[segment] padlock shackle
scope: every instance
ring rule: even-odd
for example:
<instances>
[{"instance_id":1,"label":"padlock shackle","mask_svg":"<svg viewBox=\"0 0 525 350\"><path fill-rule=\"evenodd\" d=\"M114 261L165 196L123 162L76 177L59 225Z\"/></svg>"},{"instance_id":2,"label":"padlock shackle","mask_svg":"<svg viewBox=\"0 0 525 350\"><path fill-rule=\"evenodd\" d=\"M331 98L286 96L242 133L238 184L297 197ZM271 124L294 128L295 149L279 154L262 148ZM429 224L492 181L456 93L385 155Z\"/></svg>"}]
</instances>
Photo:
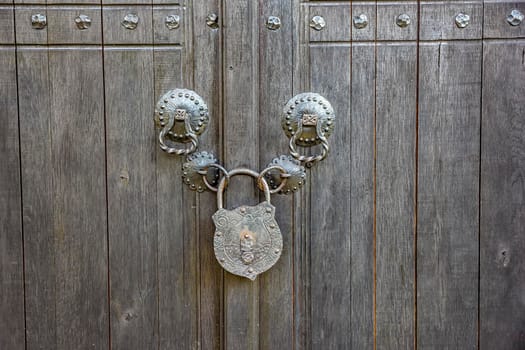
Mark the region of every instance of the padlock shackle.
<instances>
[{"instance_id":1,"label":"padlock shackle","mask_svg":"<svg viewBox=\"0 0 525 350\"><path fill-rule=\"evenodd\" d=\"M223 209L223 194L228 182L228 178L238 175L246 175L258 180L263 189L265 196L266 201L270 204L270 197L271 195L269 186L266 180L262 177L261 177L259 173L253 170L246 168L237 168L228 172L228 176L222 177L217 188L217 205L218 209Z\"/></svg>"}]
</instances>

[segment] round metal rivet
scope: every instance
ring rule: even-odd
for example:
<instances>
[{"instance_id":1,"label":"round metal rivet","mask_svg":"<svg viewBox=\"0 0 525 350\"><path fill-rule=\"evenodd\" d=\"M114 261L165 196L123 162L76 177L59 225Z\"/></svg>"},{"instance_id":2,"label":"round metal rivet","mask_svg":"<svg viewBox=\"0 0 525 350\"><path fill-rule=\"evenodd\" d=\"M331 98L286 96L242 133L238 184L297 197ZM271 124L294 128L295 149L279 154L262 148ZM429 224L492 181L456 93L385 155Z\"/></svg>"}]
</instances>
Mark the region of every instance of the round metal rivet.
<instances>
[{"instance_id":1,"label":"round metal rivet","mask_svg":"<svg viewBox=\"0 0 525 350\"><path fill-rule=\"evenodd\" d=\"M45 28L47 24L47 20L46 15L42 14L34 14L32 15L31 16L31 20L32 28L35 29L40 30Z\"/></svg>"},{"instance_id":2,"label":"round metal rivet","mask_svg":"<svg viewBox=\"0 0 525 350\"><path fill-rule=\"evenodd\" d=\"M130 13L126 15L121 23L121 25L127 29L132 30L136 29L136 26L137 28L139 22L139 18L137 14L131 13Z\"/></svg>"},{"instance_id":3,"label":"round metal rivet","mask_svg":"<svg viewBox=\"0 0 525 350\"><path fill-rule=\"evenodd\" d=\"M279 17L275 16L269 16L266 23L266 27L270 30L278 30L281 26L281 21Z\"/></svg>"},{"instance_id":4,"label":"round metal rivet","mask_svg":"<svg viewBox=\"0 0 525 350\"><path fill-rule=\"evenodd\" d=\"M279 249L275 249L274 251L276 254L280 253L280 250Z\"/></svg>"},{"instance_id":5,"label":"round metal rivet","mask_svg":"<svg viewBox=\"0 0 525 350\"><path fill-rule=\"evenodd\" d=\"M88 16L83 14L79 14L75 19L75 23L78 29L80 30L84 30L88 29L91 25L91 18Z\"/></svg>"},{"instance_id":6,"label":"round metal rivet","mask_svg":"<svg viewBox=\"0 0 525 350\"><path fill-rule=\"evenodd\" d=\"M254 269L253 268L249 268L247 271L250 273L253 273L254 271Z\"/></svg>"},{"instance_id":7,"label":"round metal rivet","mask_svg":"<svg viewBox=\"0 0 525 350\"><path fill-rule=\"evenodd\" d=\"M359 14L361 15L354 16L353 19L353 24L356 29L361 29L365 28L368 24L368 17L364 14Z\"/></svg>"},{"instance_id":8,"label":"round metal rivet","mask_svg":"<svg viewBox=\"0 0 525 350\"><path fill-rule=\"evenodd\" d=\"M396 22L396 23L399 27L404 28L408 26L411 22L410 16L407 14L401 14L397 17Z\"/></svg>"},{"instance_id":9,"label":"round metal rivet","mask_svg":"<svg viewBox=\"0 0 525 350\"><path fill-rule=\"evenodd\" d=\"M246 208L245 207L241 207L240 210L241 213L245 213L246 212Z\"/></svg>"},{"instance_id":10,"label":"round metal rivet","mask_svg":"<svg viewBox=\"0 0 525 350\"><path fill-rule=\"evenodd\" d=\"M175 14L169 14L171 15L167 15L165 19L165 24L168 29L171 30L179 28L180 24L180 16Z\"/></svg>"},{"instance_id":11,"label":"round metal rivet","mask_svg":"<svg viewBox=\"0 0 525 350\"><path fill-rule=\"evenodd\" d=\"M312 17L309 26L315 30L319 31L325 28L326 26L326 22L324 18L321 16L317 15Z\"/></svg>"},{"instance_id":12,"label":"round metal rivet","mask_svg":"<svg viewBox=\"0 0 525 350\"><path fill-rule=\"evenodd\" d=\"M273 212L272 211L272 209L270 208L266 208L266 212L269 213ZM271 182L273 182L272 180Z\"/></svg>"},{"instance_id":13,"label":"round metal rivet","mask_svg":"<svg viewBox=\"0 0 525 350\"><path fill-rule=\"evenodd\" d=\"M468 26L470 22L470 17L468 14L460 13L458 14L457 14L455 18L455 22L458 28L464 28Z\"/></svg>"},{"instance_id":14,"label":"round metal rivet","mask_svg":"<svg viewBox=\"0 0 525 350\"><path fill-rule=\"evenodd\" d=\"M217 236L222 236L222 232L218 231L216 233Z\"/></svg>"},{"instance_id":15,"label":"round metal rivet","mask_svg":"<svg viewBox=\"0 0 525 350\"><path fill-rule=\"evenodd\" d=\"M516 9L513 9L507 17L506 19L508 23L512 26L518 26L525 18L524 14L520 11Z\"/></svg>"},{"instance_id":16,"label":"round metal rivet","mask_svg":"<svg viewBox=\"0 0 525 350\"><path fill-rule=\"evenodd\" d=\"M206 19L206 23L209 27L213 29L217 29L219 27L218 20L218 15L214 13L210 13L207 17Z\"/></svg>"}]
</instances>

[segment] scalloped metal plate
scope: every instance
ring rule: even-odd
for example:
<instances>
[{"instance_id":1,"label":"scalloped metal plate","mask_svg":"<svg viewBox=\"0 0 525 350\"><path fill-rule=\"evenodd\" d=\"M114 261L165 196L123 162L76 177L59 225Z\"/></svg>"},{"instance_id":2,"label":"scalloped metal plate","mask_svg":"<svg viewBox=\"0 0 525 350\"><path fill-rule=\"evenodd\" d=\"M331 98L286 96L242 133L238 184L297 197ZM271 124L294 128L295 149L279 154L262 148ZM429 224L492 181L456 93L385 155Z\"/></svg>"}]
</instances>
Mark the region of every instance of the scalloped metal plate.
<instances>
[{"instance_id":1,"label":"scalloped metal plate","mask_svg":"<svg viewBox=\"0 0 525 350\"><path fill-rule=\"evenodd\" d=\"M306 181L306 174L305 167L301 165L301 163L289 155L282 155L273 159L268 166L269 167L277 165L285 169L289 176L283 188L279 192L279 194L290 194L295 192L303 186ZM281 176L282 175L279 170L275 169L276 170L270 170L265 176L271 189L275 189L279 187L283 180Z\"/></svg>"},{"instance_id":2,"label":"scalloped metal plate","mask_svg":"<svg viewBox=\"0 0 525 350\"><path fill-rule=\"evenodd\" d=\"M187 134L184 118L188 118L193 132L197 135L202 134L205 130L209 121L208 107L201 97L192 90L184 89L175 89L167 92L160 98L156 104L154 118L155 122L158 127L164 127L168 122L169 118L176 118L175 123L166 136L172 141L185 143L191 141Z\"/></svg>"},{"instance_id":3,"label":"scalloped metal plate","mask_svg":"<svg viewBox=\"0 0 525 350\"><path fill-rule=\"evenodd\" d=\"M288 101L284 108L284 113L282 119L282 127L289 139L297 132L298 124L304 118L312 122L310 125L303 123L303 131L296 143L300 146L307 147L317 145L321 143L317 134L314 119L316 124L320 123L320 129L324 136L328 138L333 133L335 117L334 111L330 103L322 96L316 93L309 92L296 95Z\"/></svg>"},{"instance_id":4,"label":"scalloped metal plate","mask_svg":"<svg viewBox=\"0 0 525 350\"><path fill-rule=\"evenodd\" d=\"M217 160L213 154L205 151L190 154L183 165L183 182L189 186L193 190L200 192L206 191L207 187L203 180L202 176L199 171L207 169L207 179L209 184L213 186L217 185L219 177L219 169L215 168L210 168L210 165L217 163Z\"/></svg>"}]
</instances>

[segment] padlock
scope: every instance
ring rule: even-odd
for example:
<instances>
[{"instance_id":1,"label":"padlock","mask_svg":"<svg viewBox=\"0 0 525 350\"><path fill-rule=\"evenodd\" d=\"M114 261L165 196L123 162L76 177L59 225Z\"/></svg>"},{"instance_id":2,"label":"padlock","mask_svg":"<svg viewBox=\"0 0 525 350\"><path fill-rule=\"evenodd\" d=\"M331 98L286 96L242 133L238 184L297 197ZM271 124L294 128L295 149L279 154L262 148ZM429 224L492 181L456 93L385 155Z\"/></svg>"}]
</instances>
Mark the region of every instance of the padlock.
<instances>
[{"instance_id":1,"label":"padlock","mask_svg":"<svg viewBox=\"0 0 525 350\"><path fill-rule=\"evenodd\" d=\"M212 217L216 227L214 238L214 247L215 255L220 265L226 270L232 274L248 278L253 281L257 276L271 268L278 260L281 254L283 243L280 229L275 219L275 208L270 202L270 189L264 177L252 170L242 168L233 170L222 178L218 186L217 199L218 210ZM226 187L228 179L236 175L247 175L257 179L265 194L265 201L253 206L243 206L230 210L223 208L223 193Z\"/></svg>"}]
</instances>

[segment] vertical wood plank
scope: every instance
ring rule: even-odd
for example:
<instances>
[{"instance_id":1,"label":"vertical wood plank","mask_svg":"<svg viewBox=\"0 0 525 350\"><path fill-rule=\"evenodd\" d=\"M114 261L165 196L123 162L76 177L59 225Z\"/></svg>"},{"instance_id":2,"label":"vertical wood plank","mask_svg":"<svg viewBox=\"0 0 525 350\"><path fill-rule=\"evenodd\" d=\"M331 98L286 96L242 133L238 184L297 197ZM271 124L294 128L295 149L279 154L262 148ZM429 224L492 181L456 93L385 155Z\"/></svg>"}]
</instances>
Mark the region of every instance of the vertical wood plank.
<instances>
[{"instance_id":1,"label":"vertical wood plank","mask_svg":"<svg viewBox=\"0 0 525 350\"><path fill-rule=\"evenodd\" d=\"M76 49L65 48L49 48L49 65L51 121L53 196L53 226L56 273L55 277L56 289L55 301L57 349L104 348L108 346L108 340L107 239L104 123L102 59L101 47Z\"/></svg>"},{"instance_id":2,"label":"vertical wood plank","mask_svg":"<svg viewBox=\"0 0 525 350\"><path fill-rule=\"evenodd\" d=\"M415 263L414 259L415 191L416 83L417 52L416 43L379 43L377 50L377 71L376 90L377 94L376 123L376 245L377 252L376 259L376 321L377 325L376 342L377 349L409 349L414 347L415 303Z\"/></svg>"},{"instance_id":3,"label":"vertical wood plank","mask_svg":"<svg viewBox=\"0 0 525 350\"><path fill-rule=\"evenodd\" d=\"M420 67L419 82L418 212L417 227L417 290L418 310L417 315L418 349L437 349L450 348L473 349L477 347L478 290L479 159L481 76L481 42L439 43L421 44L419 56Z\"/></svg>"},{"instance_id":4,"label":"vertical wood plank","mask_svg":"<svg viewBox=\"0 0 525 350\"><path fill-rule=\"evenodd\" d=\"M375 144L374 140L375 124L375 45L371 44L352 45L352 54L351 75L352 79L351 96L351 174L350 188L351 200L350 222L351 234L351 349L369 349L373 347L374 339L374 265L375 249L374 226L374 156Z\"/></svg>"},{"instance_id":5,"label":"vertical wood plank","mask_svg":"<svg viewBox=\"0 0 525 350\"><path fill-rule=\"evenodd\" d=\"M276 156L288 153L287 139L281 127L282 107L292 96L293 49L289 44L292 39L291 1L272 0L261 3L259 23L266 23L269 16L278 16L281 20L281 27L277 30L270 30L264 26L259 26L259 64L260 68L259 91L260 104L259 109L260 126L258 131L260 160L258 169L264 169ZM278 262L269 270L260 276L260 309L259 313L260 327L260 349L293 349L293 251L292 240L294 232L293 221L293 196L274 195L271 203L276 206L276 218L283 236L283 247L282 254Z\"/></svg>"},{"instance_id":6,"label":"vertical wood plank","mask_svg":"<svg viewBox=\"0 0 525 350\"><path fill-rule=\"evenodd\" d=\"M311 169L310 191L311 205L309 218L310 224L310 269L311 347L317 349L343 349L351 346L351 284L351 181L351 139L352 130L350 101L351 91L351 46L333 46L324 44L310 47L310 90L325 96L332 104L337 118L335 132L329 139L331 150L329 156L321 163ZM304 152L319 151L305 148Z\"/></svg>"},{"instance_id":7,"label":"vertical wood plank","mask_svg":"<svg viewBox=\"0 0 525 350\"><path fill-rule=\"evenodd\" d=\"M57 348L55 314L56 305L55 300L57 287L55 283L56 273L55 258L56 254L53 224L53 204L54 197L52 169L53 169L50 108L50 84L48 72L48 48L37 48L25 47L17 49L18 77L18 93L20 101L26 101L19 105L21 166L23 197L23 212L26 296L26 319L27 349Z\"/></svg>"},{"instance_id":8,"label":"vertical wood plank","mask_svg":"<svg viewBox=\"0 0 525 350\"><path fill-rule=\"evenodd\" d=\"M0 165L0 214L0 266L0 349L25 349L23 258L22 214L21 201L19 138L17 99L17 83L15 47L0 47L0 126Z\"/></svg>"},{"instance_id":9,"label":"vertical wood plank","mask_svg":"<svg viewBox=\"0 0 525 350\"><path fill-rule=\"evenodd\" d=\"M200 136L201 150L207 150L213 152L219 161L222 162L221 132L222 114L222 66L221 29L213 29L202 24L203 19L210 13L220 14L220 0L210 0L208 1L194 1L193 6L193 32L196 39L193 43L193 88L207 103L211 121L205 133ZM213 248L213 236L215 229L211 217L217 209L215 193L206 191L198 196L198 218L200 282L200 313L199 317L200 329L200 344L203 349L220 349L221 342L222 308L223 286L223 270L216 260Z\"/></svg>"},{"instance_id":10,"label":"vertical wood plank","mask_svg":"<svg viewBox=\"0 0 525 350\"><path fill-rule=\"evenodd\" d=\"M154 106L153 67L153 49L149 48L105 48L104 55L107 159L109 252L110 274L111 320L111 349L143 349L150 348L158 342L157 228L156 205L156 152L155 131L151 120Z\"/></svg>"},{"instance_id":11,"label":"vertical wood plank","mask_svg":"<svg viewBox=\"0 0 525 350\"><path fill-rule=\"evenodd\" d=\"M525 223L525 106L523 98L525 94L525 40L485 42L483 49L483 78L481 172L480 269L480 349L523 349L525 345L525 335L523 327L525 323L525 257L523 253L525 249L524 231Z\"/></svg>"},{"instance_id":12,"label":"vertical wood plank","mask_svg":"<svg viewBox=\"0 0 525 350\"><path fill-rule=\"evenodd\" d=\"M223 109L224 164L229 169L244 167L257 169L259 165L259 150L258 85L259 76L258 53L258 3L250 0L227 0L222 2L223 26L223 86L224 90ZM253 281L224 272L224 349L259 349L259 279ZM253 179L237 178L231 181L227 194L227 207L232 208L257 201L258 195Z\"/></svg>"},{"instance_id":13,"label":"vertical wood plank","mask_svg":"<svg viewBox=\"0 0 525 350\"><path fill-rule=\"evenodd\" d=\"M157 200L158 222L158 258L159 308L159 335L160 349L192 349L198 347L198 320L199 316L198 301L199 265L198 256L197 211L196 194L181 182L183 158L173 155L169 155L160 150L155 140L157 152ZM167 90L179 87L189 87L189 82L188 76L192 71L183 71L181 50L174 47L159 47L154 49L155 102Z\"/></svg>"}]
</instances>

